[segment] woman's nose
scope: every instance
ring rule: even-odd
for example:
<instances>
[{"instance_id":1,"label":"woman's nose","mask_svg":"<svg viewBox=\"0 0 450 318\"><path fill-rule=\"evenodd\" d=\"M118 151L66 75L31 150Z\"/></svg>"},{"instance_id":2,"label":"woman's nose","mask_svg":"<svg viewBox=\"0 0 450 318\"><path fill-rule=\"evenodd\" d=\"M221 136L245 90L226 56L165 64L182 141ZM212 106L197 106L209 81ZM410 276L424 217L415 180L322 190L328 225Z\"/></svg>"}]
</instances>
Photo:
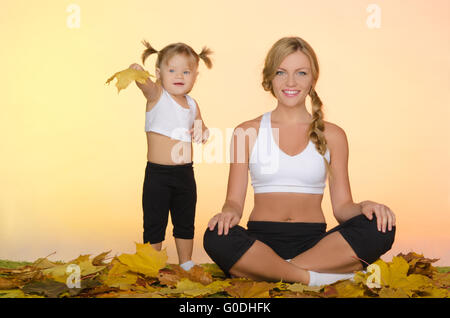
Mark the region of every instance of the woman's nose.
<instances>
[{"instance_id":1,"label":"woman's nose","mask_svg":"<svg viewBox=\"0 0 450 318\"><path fill-rule=\"evenodd\" d=\"M287 82L285 83L289 86L294 86L296 85L296 81L295 80L294 75L288 75L288 76L286 80Z\"/></svg>"}]
</instances>

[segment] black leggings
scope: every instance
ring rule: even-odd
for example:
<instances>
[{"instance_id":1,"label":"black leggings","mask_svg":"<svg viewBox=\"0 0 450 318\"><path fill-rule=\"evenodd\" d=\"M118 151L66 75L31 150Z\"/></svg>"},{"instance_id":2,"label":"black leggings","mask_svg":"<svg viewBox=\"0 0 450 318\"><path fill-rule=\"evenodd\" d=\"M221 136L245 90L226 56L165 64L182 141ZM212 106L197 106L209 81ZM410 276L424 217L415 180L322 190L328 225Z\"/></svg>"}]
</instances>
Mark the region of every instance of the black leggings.
<instances>
[{"instance_id":1,"label":"black leggings","mask_svg":"<svg viewBox=\"0 0 450 318\"><path fill-rule=\"evenodd\" d=\"M390 249L394 240L396 227L394 226L391 231L382 232L377 230L377 223L375 215L371 221L362 214L354 217L326 232L326 223L281 222L249 221L246 229L240 226L235 226L230 229L228 235L217 235L217 225L213 231L207 229L204 235L204 246L205 250L212 260L229 276L229 270L258 239L273 249L282 259L291 259L311 248L326 236L336 231L340 233L361 260L364 269L368 266L365 262L371 264Z\"/></svg>"},{"instance_id":2,"label":"black leggings","mask_svg":"<svg viewBox=\"0 0 450 318\"><path fill-rule=\"evenodd\" d=\"M195 211L197 199L196 182L194 176L193 163L178 165L163 165L150 162L147 162L144 181L142 202L143 208L143 225L144 229L143 238L144 243L150 242L152 244L158 243L164 241L168 220L169 209L173 226L173 235L175 238L190 239L194 238L194 225Z\"/></svg>"}]
</instances>

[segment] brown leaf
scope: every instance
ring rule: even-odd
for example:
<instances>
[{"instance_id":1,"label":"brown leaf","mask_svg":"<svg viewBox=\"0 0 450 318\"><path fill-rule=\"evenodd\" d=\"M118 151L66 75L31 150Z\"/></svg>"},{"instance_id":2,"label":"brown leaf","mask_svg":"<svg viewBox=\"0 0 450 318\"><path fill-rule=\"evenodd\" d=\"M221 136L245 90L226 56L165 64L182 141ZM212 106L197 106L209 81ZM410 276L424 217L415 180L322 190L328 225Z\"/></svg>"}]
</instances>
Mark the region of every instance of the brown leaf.
<instances>
[{"instance_id":1,"label":"brown leaf","mask_svg":"<svg viewBox=\"0 0 450 318\"><path fill-rule=\"evenodd\" d=\"M329 298L337 297L338 296L338 292L337 290L334 286L328 285L327 286L326 285L322 294L324 297Z\"/></svg>"},{"instance_id":2,"label":"brown leaf","mask_svg":"<svg viewBox=\"0 0 450 318\"><path fill-rule=\"evenodd\" d=\"M108 265L103 262L104 261L106 256L112 251L110 250L111 251L104 252L96 256L92 261L92 265L97 266Z\"/></svg>"},{"instance_id":3,"label":"brown leaf","mask_svg":"<svg viewBox=\"0 0 450 318\"><path fill-rule=\"evenodd\" d=\"M213 282L212 275L204 270L201 266L197 265L193 266L189 271L185 271L181 266L175 264L171 264L169 268L164 268L159 271L158 278L161 284L169 286L176 286L181 279L186 278L193 282L199 282L203 284L203 285L207 285Z\"/></svg>"},{"instance_id":4,"label":"brown leaf","mask_svg":"<svg viewBox=\"0 0 450 318\"><path fill-rule=\"evenodd\" d=\"M176 286L177 282L181 279L181 276L179 272L174 269L164 268L160 269L158 274L158 278L161 284L169 286Z\"/></svg>"},{"instance_id":5,"label":"brown leaf","mask_svg":"<svg viewBox=\"0 0 450 318\"><path fill-rule=\"evenodd\" d=\"M0 290L15 289L19 287L20 285L18 282L12 279L8 279L1 277L0 278Z\"/></svg>"},{"instance_id":6,"label":"brown leaf","mask_svg":"<svg viewBox=\"0 0 450 318\"><path fill-rule=\"evenodd\" d=\"M46 296L51 298L55 298L64 293L70 291L66 284L47 279L41 282L32 282L26 285L22 289L22 291L27 294L34 294Z\"/></svg>"},{"instance_id":7,"label":"brown leaf","mask_svg":"<svg viewBox=\"0 0 450 318\"><path fill-rule=\"evenodd\" d=\"M9 268L0 268L0 274L17 274L36 271L36 268L32 265L27 265L22 267L13 269Z\"/></svg>"},{"instance_id":8,"label":"brown leaf","mask_svg":"<svg viewBox=\"0 0 450 318\"><path fill-rule=\"evenodd\" d=\"M201 266L197 265L195 265L188 271L187 272L187 278L192 281L195 282L199 282L203 284L203 285L207 285L213 282L213 280L212 275L204 270Z\"/></svg>"},{"instance_id":9,"label":"brown leaf","mask_svg":"<svg viewBox=\"0 0 450 318\"><path fill-rule=\"evenodd\" d=\"M425 258L422 254L418 254L414 252L409 252L408 254L404 254L400 253L398 256L402 257L408 262L409 266L408 275L413 274L417 274L424 275L431 278L434 275L432 274L438 270L434 266L430 265L440 259L433 259Z\"/></svg>"},{"instance_id":10,"label":"brown leaf","mask_svg":"<svg viewBox=\"0 0 450 318\"><path fill-rule=\"evenodd\" d=\"M404 254L400 253L396 256L400 256L404 258L408 263L412 263L419 260L422 262L429 263L433 263L439 260L440 259L431 259L425 258L422 254L418 254L414 252L409 252L408 254Z\"/></svg>"},{"instance_id":11,"label":"brown leaf","mask_svg":"<svg viewBox=\"0 0 450 318\"><path fill-rule=\"evenodd\" d=\"M434 274L433 272L433 285L438 286L436 287L447 288L447 290L450 286L450 272L444 273L435 272Z\"/></svg>"}]
</instances>

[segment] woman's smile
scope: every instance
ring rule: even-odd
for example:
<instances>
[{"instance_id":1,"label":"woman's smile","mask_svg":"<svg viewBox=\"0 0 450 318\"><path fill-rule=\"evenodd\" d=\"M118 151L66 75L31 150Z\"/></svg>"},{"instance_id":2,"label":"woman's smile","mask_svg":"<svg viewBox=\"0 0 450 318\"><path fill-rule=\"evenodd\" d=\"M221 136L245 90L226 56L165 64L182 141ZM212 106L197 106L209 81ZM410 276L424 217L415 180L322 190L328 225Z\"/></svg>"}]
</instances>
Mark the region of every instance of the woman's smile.
<instances>
[{"instance_id":1,"label":"woman's smile","mask_svg":"<svg viewBox=\"0 0 450 318\"><path fill-rule=\"evenodd\" d=\"M300 92L300 90L293 90L289 89L285 89L281 91L283 92L283 94L288 97L296 97Z\"/></svg>"}]
</instances>

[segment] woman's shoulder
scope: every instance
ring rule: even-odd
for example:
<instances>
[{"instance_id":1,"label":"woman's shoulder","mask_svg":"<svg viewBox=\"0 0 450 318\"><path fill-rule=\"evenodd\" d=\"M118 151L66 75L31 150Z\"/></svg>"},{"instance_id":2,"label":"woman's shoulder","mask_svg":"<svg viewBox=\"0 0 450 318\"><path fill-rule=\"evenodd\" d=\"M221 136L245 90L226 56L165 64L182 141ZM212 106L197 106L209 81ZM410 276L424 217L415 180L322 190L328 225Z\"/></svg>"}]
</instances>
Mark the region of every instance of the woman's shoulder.
<instances>
[{"instance_id":1,"label":"woman's shoulder","mask_svg":"<svg viewBox=\"0 0 450 318\"><path fill-rule=\"evenodd\" d=\"M242 122L235 127L235 129L240 128L245 129L243 130L250 128L258 129L262 118L263 116L263 114L255 118Z\"/></svg>"},{"instance_id":2,"label":"woman's shoulder","mask_svg":"<svg viewBox=\"0 0 450 318\"><path fill-rule=\"evenodd\" d=\"M335 143L336 144L342 145L342 143L347 143L347 137L345 132L344 129L337 125L337 124L326 121L324 121L324 134L328 144L332 147Z\"/></svg>"}]
</instances>

